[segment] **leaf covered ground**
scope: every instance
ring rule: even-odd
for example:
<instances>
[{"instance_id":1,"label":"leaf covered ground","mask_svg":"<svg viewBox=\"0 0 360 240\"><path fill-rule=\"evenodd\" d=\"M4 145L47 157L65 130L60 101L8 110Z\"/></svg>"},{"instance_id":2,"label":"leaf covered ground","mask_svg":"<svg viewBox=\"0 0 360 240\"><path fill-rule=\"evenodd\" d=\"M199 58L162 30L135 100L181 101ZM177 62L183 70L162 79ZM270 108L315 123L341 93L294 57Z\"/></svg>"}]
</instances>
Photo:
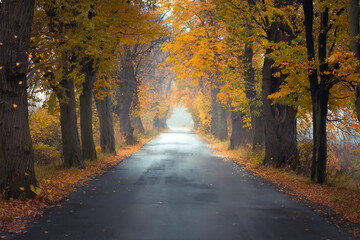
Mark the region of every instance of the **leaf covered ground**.
<instances>
[{"instance_id":1,"label":"leaf covered ground","mask_svg":"<svg viewBox=\"0 0 360 240\"><path fill-rule=\"evenodd\" d=\"M216 154L223 155L225 159L230 160L230 159L255 175L261 177L267 182L274 185L277 189L285 194L290 195L293 199L306 205L310 208L317 212L336 225L349 232L358 239L360 239L360 192L342 188L309 182L308 178L297 174L295 172L288 169L279 169L269 166L260 165L252 162L245 158L240 157L239 154L234 151L229 149L226 145L220 144L209 138L201 137L209 143Z\"/></svg>"},{"instance_id":2,"label":"leaf covered ground","mask_svg":"<svg viewBox=\"0 0 360 240\"><path fill-rule=\"evenodd\" d=\"M49 175L45 178L38 178L38 186L33 190L38 194L34 199L18 200L13 199L0 201L0 231L6 231L10 233L26 233L25 229L28 224L43 214L46 209L56 206L61 206L61 202L71 193L97 176L101 175L118 164L141 148L151 138L145 138L139 143L133 146L127 146L121 149L117 152L117 156L106 157L87 164L86 169L70 169L57 171ZM7 238L0 233L0 239Z\"/></svg>"}]
</instances>

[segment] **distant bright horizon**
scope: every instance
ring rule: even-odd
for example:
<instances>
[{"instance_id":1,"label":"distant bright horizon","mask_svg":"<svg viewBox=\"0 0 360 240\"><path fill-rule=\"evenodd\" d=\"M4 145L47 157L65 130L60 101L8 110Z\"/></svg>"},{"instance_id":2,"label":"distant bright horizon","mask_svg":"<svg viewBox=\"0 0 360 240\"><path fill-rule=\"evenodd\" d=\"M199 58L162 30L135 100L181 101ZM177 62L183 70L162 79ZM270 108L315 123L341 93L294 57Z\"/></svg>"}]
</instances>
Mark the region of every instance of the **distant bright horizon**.
<instances>
[{"instance_id":1,"label":"distant bright horizon","mask_svg":"<svg viewBox=\"0 0 360 240\"><path fill-rule=\"evenodd\" d=\"M167 121L167 124L169 128L182 128L193 129L194 125L194 123L190 114L186 109L182 107L176 106L173 111L172 115L171 116Z\"/></svg>"}]
</instances>

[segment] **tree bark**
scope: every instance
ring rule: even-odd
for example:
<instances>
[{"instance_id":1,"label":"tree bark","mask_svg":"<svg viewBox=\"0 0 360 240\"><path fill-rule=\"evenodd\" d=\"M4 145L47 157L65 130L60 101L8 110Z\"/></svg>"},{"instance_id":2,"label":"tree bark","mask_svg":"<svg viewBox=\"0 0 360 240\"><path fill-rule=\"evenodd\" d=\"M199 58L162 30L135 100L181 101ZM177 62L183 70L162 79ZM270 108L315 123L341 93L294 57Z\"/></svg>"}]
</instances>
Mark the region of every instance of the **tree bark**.
<instances>
[{"instance_id":1,"label":"tree bark","mask_svg":"<svg viewBox=\"0 0 360 240\"><path fill-rule=\"evenodd\" d=\"M274 74L280 71L278 68L273 67L273 61L267 56L271 53L272 49L267 49L263 69L263 82L262 89L265 138L265 156L264 163L273 165L279 167L286 165L296 168L298 164L297 135L296 128L296 118L297 110L290 106L277 104L273 104L271 100L267 98L269 95L278 91L280 86L285 80L286 76L282 75L279 77L274 77ZM269 40L276 43L287 40L286 36L282 29L284 26L280 23L273 23L268 33Z\"/></svg>"},{"instance_id":2,"label":"tree bark","mask_svg":"<svg viewBox=\"0 0 360 240\"><path fill-rule=\"evenodd\" d=\"M30 188L31 185L36 186L36 181L34 169L34 160L33 151L29 128L27 94L28 51L30 43L30 36L33 19L33 15L35 0L14 0L12 1L1 1L0 6L0 92L0 198L29 198L35 195Z\"/></svg>"},{"instance_id":3,"label":"tree bark","mask_svg":"<svg viewBox=\"0 0 360 240\"><path fill-rule=\"evenodd\" d=\"M138 133L144 134L145 132L145 130L141 119L140 116L135 117L132 121L132 125L133 125L135 130L139 132Z\"/></svg>"},{"instance_id":4,"label":"tree bark","mask_svg":"<svg viewBox=\"0 0 360 240\"><path fill-rule=\"evenodd\" d=\"M311 67L308 70L308 75L310 86L313 108L313 154L311 170L311 180L315 181L319 183L324 183L326 180L327 147L326 126L326 120L328 109L328 99L331 85L329 81L329 67L326 61L327 49L327 38L328 18L328 7L321 14L321 23L319 37L320 85L318 81L318 73L317 68ZM304 0L303 5L305 20L306 41L308 61L311 62L315 62L315 52L313 32L313 21L314 17L313 4L313 0Z\"/></svg>"},{"instance_id":5,"label":"tree bark","mask_svg":"<svg viewBox=\"0 0 360 240\"><path fill-rule=\"evenodd\" d=\"M92 93L93 83L95 82L97 73L93 70L92 63L91 61L85 64L84 68L85 76L85 80L82 85L83 89L80 98L80 120L81 136L82 156L84 160L88 160L92 161L97 159L95 145L93 137L92 106Z\"/></svg>"},{"instance_id":6,"label":"tree bark","mask_svg":"<svg viewBox=\"0 0 360 240\"><path fill-rule=\"evenodd\" d=\"M220 140L226 140L228 139L228 135L227 118L227 109L224 107L219 103L217 103L218 105L218 134L217 138Z\"/></svg>"},{"instance_id":7,"label":"tree bark","mask_svg":"<svg viewBox=\"0 0 360 240\"><path fill-rule=\"evenodd\" d=\"M124 52L121 57L121 64L122 66L121 77L119 85L117 97L118 99L117 113L120 119L120 132L124 139L127 145L131 145L135 144L134 129L131 124L130 115L131 103L132 103L134 91L135 91L136 79L134 68L131 57L131 51L129 47L126 47Z\"/></svg>"},{"instance_id":8,"label":"tree bark","mask_svg":"<svg viewBox=\"0 0 360 240\"><path fill-rule=\"evenodd\" d=\"M211 116L212 116L210 125L211 129L211 134L216 137L218 137L218 116L218 110L217 95L219 92L220 91L216 88L212 87L211 90L211 105L212 107L211 112Z\"/></svg>"},{"instance_id":9,"label":"tree bark","mask_svg":"<svg viewBox=\"0 0 360 240\"><path fill-rule=\"evenodd\" d=\"M251 132L248 128L244 128L244 125L242 117L244 115L237 111L232 111L231 113L232 127L232 131L230 139L230 149L234 149L239 146L244 145L245 145L251 142Z\"/></svg>"},{"instance_id":10,"label":"tree bark","mask_svg":"<svg viewBox=\"0 0 360 240\"><path fill-rule=\"evenodd\" d=\"M85 165L83 161L78 131L76 111L76 104L74 88L74 81L71 79L69 79L65 76L63 80L59 83L58 92L57 91L60 107L60 119L62 134L63 151L64 161L64 167L69 168L74 167L85 168Z\"/></svg>"},{"instance_id":11,"label":"tree bark","mask_svg":"<svg viewBox=\"0 0 360 240\"><path fill-rule=\"evenodd\" d=\"M261 112L262 113L254 114L253 113L252 120L253 139L252 145L253 143L253 150L256 150L254 151L261 149L264 143L264 124L263 113Z\"/></svg>"},{"instance_id":12,"label":"tree bark","mask_svg":"<svg viewBox=\"0 0 360 240\"><path fill-rule=\"evenodd\" d=\"M100 124L100 147L101 145L102 152L108 153L116 155L115 143L114 130L113 121L112 108L112 104L111 95L106 95L103 100L99 99L95 96L95 100L99 118ZM110 91L107 88L106 91Z\"/></svg>"},{"instance_id":13,"label":"tree bark","mask_svg":"<svg viewBox=\"0 0 360 240\"><path fill-rule=\"evenodd\" d=\"M217 96L219 92L219 87L215 85L216 86L212 86L211 93L212 114L211 125L211 131L212 135L213 135L220 140L226 140L228 137L227 121L226 116L226 110L219 102L218 104Z\"/></svg>"},{"instance_id":14,"label":"tree bark","mask_svg":"<svg viewBox=\"0 0 360 240\"><path fill-rule=\"evenodd\" d=\"M351 39L350 45L351 49L355 56L358 61L360 61L360 46L359 42L354 39L359 35L360 24L359 23L360 12L359 7L359 1L357 0L349 0L349 6L348 8L349 16L350 36L352 40ZM360 82L358 82L355 89L355 104L357 116L357 117L360 122ZM360 66L357 67L357 72L360 72Z\"/></svg>"}]
</instances>

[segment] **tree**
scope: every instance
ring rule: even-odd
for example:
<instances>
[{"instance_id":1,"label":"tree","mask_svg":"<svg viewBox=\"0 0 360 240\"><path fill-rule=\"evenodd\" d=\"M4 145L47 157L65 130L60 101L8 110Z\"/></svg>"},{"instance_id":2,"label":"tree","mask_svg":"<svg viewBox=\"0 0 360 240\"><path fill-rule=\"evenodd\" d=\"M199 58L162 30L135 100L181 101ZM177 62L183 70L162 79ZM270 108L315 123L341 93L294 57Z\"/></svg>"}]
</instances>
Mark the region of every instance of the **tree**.
<instances>
[{"instance_id":1,"label":"tree","mask_svg":"<svg viewBox=\"0 0 360 240\"><path fill-rule=\"evenodd\" d=\"M97 71L93 67L93 62L91 61L84 64L83 70L85 73L85 79L82 85L82 92L80 96L80 120L81 136L82 152L82 156L84 160L88 159L89 160L96 160L97 156L96 153L94 140L93 135L92 107L93 85L96 80Z\"/></svg>"},{"instance_id":2,"label":"tree","mask_svg":"<svg viewBox=\"0 0 360 240\"><path fill-rule=\"evenodd\" d=\"M33 151L29 128L28 117L27 88L28 60L28 51L30 43L30 36L33 18L35 0L14 0L12 1L2 1L0 4L0 187L1 197L8 198L28 198L34 196L30 186L36 186Z\"/></svg>"},{"instance_id":3,"label":"tree","mask_svg":"<svg viewBox=\"0 0 360 240\"><path fill-rule=\"evenodd\" d=\"M329 73L329 68L327 60L327 38L329 19L329 10L326 6L321 13L321 23L319 37L319 51L320 73L320 84L318 80L318 69L310 66L308 70L308 76L310 84L311 95L313 111L313 154L311 172L311 179L320 183L324 183L326 180L327 145L326 132L326 119L328 112L328 104L330 89L334 82L331 82ZM313 32L314 13L312 0L303 0L303 6L305 18L306 37L306 41L308 61L312 63L316 60L315 52Z\"/></svg>"},{"instance_id":4,"label":"tree","mask_svg":"<svg viewBox=\"0 0 360 240\"><path fill-rule=\"evenodd\" d=\"M80 142L78 132L76 110L76 105L74 87L74 80L71 79L64 76L64 79L60 83L58 87L57 93L59 101L60 109L60 119L62 134L63 151L64 161L64 167L69 168L73 167L86 168L82 156Z\"/></svg>"},{"instance_id":5,"label":"tree","mask_svg":"<svg viewBox=\"0 0 360 240\"><path fill-rule=\"evenodd\" d=\"M94 96L96 104L99 119L100 123L100 144L102 152L116 154L115 143L113 120L112 110L113 110L112 104L112 100L110 91L109 86L96 86L95 89ZM98 84L101 82L95 82Z\"/></svg>"},{"instance_id":6,"label":"tree","mask_svg":"<svg viewBox=\"0 0 360 240\"><path fill-rule=\"evenodd\" d=\"M223 55L226 48L225 40L226 36L223 23L217 16L216 6L214 1L196 1L188 0L186 1L169 1L167 8L172 9L173 13L169 19L170 23L173 27L173 38L165 45L165 49L170 52L168 60L173 66L178 73L177 78L183 81L188 81L188 84L209 88L205 92L209 89L211 100L211 117L205 118L210 121L211 133L216 137L223 140L227 138L227 132L226 105L219 101L220 86L224 83L220 81L220 77L225 68L224 59Z\"/></svg>"},{"instance_id":7,"label":"tree","mask_svg":"<svg viewBox=\"0 0 360 240\"><path fill-rule=\"evenodd\" d=\"M359 19L360 15L359 10L359 1L357 0L349 0L348 8L349 16L349 25L350 35L351 39L350 44L351 49L354 54L357 61L360 61L360 45L358 39L360 26L359 25ZM355 106L358 120L360 121L360 83L357 83L355 90ZM357 66L357 71L359 74L360 66Z\"/></svg>"},{"instance_id":8,"label":"tree","mask_svg":"<svg viewBox=\"0 0 360 240\"><path fill-rule=\"evenodd\" d=\"M124 52L119 54L120 69L119 80L117 91L117 100L116 113L120 119L120 131L127 145L131 145L135 144L134 129L131 124L130 115L130 111L137 80L136 79L131 50L130 46L124 46Z\"/></svg>"}]
</instances>

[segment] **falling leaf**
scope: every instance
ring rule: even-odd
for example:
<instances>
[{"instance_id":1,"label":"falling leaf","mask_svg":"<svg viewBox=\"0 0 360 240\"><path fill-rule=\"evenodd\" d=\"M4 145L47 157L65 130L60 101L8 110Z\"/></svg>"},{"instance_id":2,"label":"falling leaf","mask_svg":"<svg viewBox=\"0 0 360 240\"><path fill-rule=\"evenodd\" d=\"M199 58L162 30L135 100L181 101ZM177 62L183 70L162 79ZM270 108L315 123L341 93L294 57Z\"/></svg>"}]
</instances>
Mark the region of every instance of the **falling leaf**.
<instances>
[{"instance_id":1,"label":"falling leaf","mask_svg":"<svg viewBox=\"0 0 360 240\"><path fill-rule=\"evenodd\" d=\"M23 187L18 188L22 191L26 190L23 188L25 187Z\"/></svg>"},{"instance_id":2,"label":"falling leaf","mask_svg":"<svg viewBox=\"0 0 360 240\"><path fill-rule=\"evenodd\" d=\"M13 108L17 108L17 105L15 104L13 104Z\"/></svg>"},{"instance_id":3,"label":"falling leaf","mask_svg":"<svg viewBox=\"0 0 360 240\"><path fill-rule=\"evenodd\" d=\"M14 38L17 39L19 37L16 35L14 35Z\"/></svg>"},{"instance_id":4,"label":"falling leaf","mask_svg":"<svg viewBox=\"0 0 360 240\"><path fill-rule=\"evenodd\" d=\"M23 173L26 175L24 176L28 176L28 173L27 172Z\"/></svg>"},{"instance_id":5,"label":"falling leaf","mask_svg":"<svg viewBox=\"0 0 360 240\"><path fill-rule=\"evenodd\" d=\"M19 66L21 64L18 62L17 61L16 66Z\"/></svg>"},{"instance_id":6,"label":"falling leaf","mask_svg":"<svg viewBox=\"0 0 360 240\"><path fill-rule=\"evenodd\" d=\"M0 70L4 67L0 66Z\"/></svg>"},{"instance_id":7,"label":"falling leaf","mask_svg":"<svg viewBox=\"0 0 360 240\"><path fill-rule=\"evenodd\" d=\"M3 45L2 41L1 43L0 41L0 46Z\"/></svg>"},{"instance_id":8,"label":"falling leaf","mask_svg":"<svg viewBox=\"0 0 360 240\"><path fill-rule=\"evenodd\" d=\"M22 83L22 81L19 81L19 85L23 84Z\"/></svg>"},{"instance_id":9,"label":"falling leaf","mask_svg":"<svg viewBox=\"0 0 360 240\"><path fill-rule=\"evenodd\" d=\"M46 231L44 231L44 234L48 234L48 232Z\"/></svg>"}]
</instances>

